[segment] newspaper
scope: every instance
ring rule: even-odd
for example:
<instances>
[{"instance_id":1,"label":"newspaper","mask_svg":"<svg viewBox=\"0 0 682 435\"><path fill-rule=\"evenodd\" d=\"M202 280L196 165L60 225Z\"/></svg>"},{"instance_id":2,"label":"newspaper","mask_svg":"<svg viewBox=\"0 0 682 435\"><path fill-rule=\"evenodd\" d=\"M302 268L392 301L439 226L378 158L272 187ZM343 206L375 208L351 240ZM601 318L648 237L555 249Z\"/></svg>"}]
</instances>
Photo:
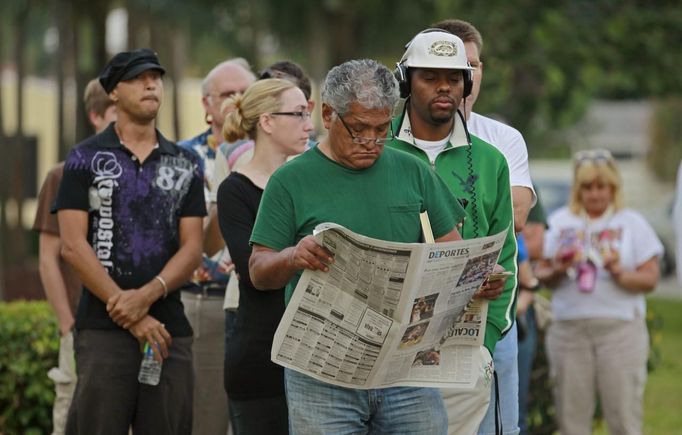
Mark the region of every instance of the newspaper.
<instances>
[{"instance_id":1,"label":"newspaper","mask_svg":"<svg viewBox=\"0 0 682 435\"><path fill-rule=\"evenodd\" d=\"M472 388L478 377L480 350L484 337L488 303L471 299L497 262L507 231L489 237L442 243L401 243L378 240L356 234L336 224L325 223L317 226L314 233L318 242L333 252L334 260L328 272L305 270L301 277L275 334L271 355L273 362L325 382L346 387L364 389L394 386L415 386Z\"/></svg>"}]
</instances>

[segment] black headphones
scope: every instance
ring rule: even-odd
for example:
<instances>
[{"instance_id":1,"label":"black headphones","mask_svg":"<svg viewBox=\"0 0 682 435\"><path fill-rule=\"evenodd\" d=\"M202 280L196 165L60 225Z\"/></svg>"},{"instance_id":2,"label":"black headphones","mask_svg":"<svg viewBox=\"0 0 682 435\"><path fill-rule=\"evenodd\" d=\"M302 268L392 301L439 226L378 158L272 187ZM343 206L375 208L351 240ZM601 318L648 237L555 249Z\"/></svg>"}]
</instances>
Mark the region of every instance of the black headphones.
<instances>
[{"instance_id":1,"label":"black headphones","mask_svg":"<svg viewBox=\"0 0 682 435\"><path fill-rule=\"evenodd\" d=\"M394 75L399 85L400 98L406 98L411 94L410 72L408 67L404 65L404 60L396 63L396 68L394 71ZM464 82L463 97L464 98L468 97L471 93L473 85L473 76L471 70L461 70ZM451 33L443 29L434 28L430 28L423 31L418 34L430 33L434 32ZM406 50L408 48L414 39L414 38L404 46Z\"/></svg>"}]
</instances>

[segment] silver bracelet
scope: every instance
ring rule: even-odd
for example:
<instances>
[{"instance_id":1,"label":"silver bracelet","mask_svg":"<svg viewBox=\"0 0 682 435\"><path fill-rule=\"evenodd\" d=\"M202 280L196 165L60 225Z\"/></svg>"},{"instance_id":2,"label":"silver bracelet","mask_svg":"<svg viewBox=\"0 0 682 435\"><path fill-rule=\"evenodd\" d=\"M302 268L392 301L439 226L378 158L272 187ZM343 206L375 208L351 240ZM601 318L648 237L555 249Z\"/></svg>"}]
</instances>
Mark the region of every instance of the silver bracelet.
<instances>
[{"instance_id":1,"label":"silver bracelet","mask_svg":"<svg viewBox=\"0 0 682 435\"><path fill-rule=\"evenodd\" d=\"M159 276L161 275L156 275L154 278L160 282L164 290L163 299L164 299L167 297L168 293L168 287L166 282L163 277Z\"/></svg>"}]
</instances>

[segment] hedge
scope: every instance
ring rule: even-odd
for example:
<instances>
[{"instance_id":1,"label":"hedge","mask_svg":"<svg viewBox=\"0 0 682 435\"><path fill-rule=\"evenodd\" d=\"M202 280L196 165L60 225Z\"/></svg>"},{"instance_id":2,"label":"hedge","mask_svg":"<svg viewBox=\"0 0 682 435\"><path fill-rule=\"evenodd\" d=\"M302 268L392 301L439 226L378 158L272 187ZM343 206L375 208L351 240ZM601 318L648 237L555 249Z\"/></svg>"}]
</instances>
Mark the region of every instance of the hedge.
<instances>
[{"instance_id":1,"label":"hedge","mask_svg":"<svg viewBox=\"0 0 682 435\"><path fill-rule=\"evenodd\" d=\"M57 365L59 345L58 330L53 312L45 301L29 302L17 301L8 303L0 303L0 370L0 433L4 435L37 435L50 433L52 428L52 405L54 398L54 384L47 376L48 370Z\"/></svg>"}]
</instances>

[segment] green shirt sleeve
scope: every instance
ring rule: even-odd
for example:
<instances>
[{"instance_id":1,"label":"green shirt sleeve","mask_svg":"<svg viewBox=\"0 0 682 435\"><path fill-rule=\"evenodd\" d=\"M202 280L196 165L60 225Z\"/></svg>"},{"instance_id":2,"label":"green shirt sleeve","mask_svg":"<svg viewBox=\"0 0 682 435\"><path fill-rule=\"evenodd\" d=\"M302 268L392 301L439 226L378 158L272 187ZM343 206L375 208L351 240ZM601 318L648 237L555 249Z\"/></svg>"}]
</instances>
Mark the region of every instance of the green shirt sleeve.
<instances>
[{"instance_id":1,"label":"green shirt sleeve","mask_svg":"<svg viewBox=\"0 0 682 435\"><path fill-rule=\"evenodd\" d=\"M517 250L516 240L513 225L513 207L509 177L509 170L506 162L501 165L498 173L497 192L495 211L490 222L489 235L494 235L506 229L508 230L498 262L506 270L515 273L506 282L504 291L500 297L489 302L488 314L484 344L492 354L499 339L512 327L515 315L516 293L516 276L517 268L516 264Z\"/></svg>"}]
</instances>

